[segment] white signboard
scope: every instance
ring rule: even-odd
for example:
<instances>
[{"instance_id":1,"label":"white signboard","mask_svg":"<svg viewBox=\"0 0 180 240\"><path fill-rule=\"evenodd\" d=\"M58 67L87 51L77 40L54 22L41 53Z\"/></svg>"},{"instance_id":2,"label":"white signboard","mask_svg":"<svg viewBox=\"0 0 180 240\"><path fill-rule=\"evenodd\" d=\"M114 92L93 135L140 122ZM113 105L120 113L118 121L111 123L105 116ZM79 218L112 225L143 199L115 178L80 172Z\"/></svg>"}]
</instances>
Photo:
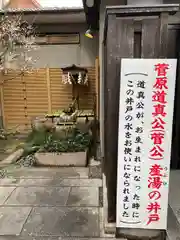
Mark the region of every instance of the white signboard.
<instances>
[{"instance_id":1,"label":"white signboard","mask_svg":"<svg viewBox=\"0 0 180 240\"><path fill-rule=\"evenodd\" d=\"M174 59L122 59L121 70L120 102L118 155L117 212L117 227L128 228L157 229L166 229L167 223L168 193L171 146L173 112L176 74L176 67L177 61Z\"/></svg>"}]
</instances>

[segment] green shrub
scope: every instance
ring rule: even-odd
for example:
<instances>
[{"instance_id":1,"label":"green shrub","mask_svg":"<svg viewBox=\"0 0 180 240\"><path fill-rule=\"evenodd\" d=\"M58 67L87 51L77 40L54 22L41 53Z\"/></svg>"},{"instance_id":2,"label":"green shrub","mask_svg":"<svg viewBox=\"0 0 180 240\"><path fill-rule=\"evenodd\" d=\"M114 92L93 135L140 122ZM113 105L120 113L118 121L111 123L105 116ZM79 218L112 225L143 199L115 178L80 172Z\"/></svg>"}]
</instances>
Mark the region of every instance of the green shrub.
<instances>
[{"instance_id":1,"label":"green shrub","mask_svg":"<svg viewBox=\"0 0 180 240\"><path fill-rule=\"evenodd\" d=\"M84 151L88 148L91 143L91 136L87 133L82 133L77 129L71 130L71 134L67 134L67 137L63 137L63 139L58 133L52 132L54 133L43 131L39 131L33 130L29 135L27 138L26 143L25 150L26 154L38 151L45 152L75 152Z\"/></svg>"},{"instance_id":2,"label":"green shrub","mask_svg":"<svg viewBox=\"0 0 180 240\"><path fill-rule=\"evenodd\" d=\"M58 134L57 133L53 133L43 130L40 131L34 130L28 135L26 142L27 143L33 146L42 146L46 143L47 139L51 136L53 140L60 140L60 138Z\"/></svg>"}]
</instances>

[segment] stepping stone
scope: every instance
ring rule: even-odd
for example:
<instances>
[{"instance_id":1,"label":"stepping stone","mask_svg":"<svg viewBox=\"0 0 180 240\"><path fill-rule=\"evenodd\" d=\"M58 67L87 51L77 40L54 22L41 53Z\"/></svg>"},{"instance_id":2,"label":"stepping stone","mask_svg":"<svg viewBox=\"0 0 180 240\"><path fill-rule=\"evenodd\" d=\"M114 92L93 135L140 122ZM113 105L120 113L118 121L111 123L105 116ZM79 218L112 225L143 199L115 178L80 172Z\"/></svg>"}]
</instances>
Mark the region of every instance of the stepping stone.
<instances>
[{"instance_id":1,"label":"stepping stone","mask_svg":"<svg viewBox=\"0 0 180 240\"><path fill-rule=\"evenodd\" d=\"M70 207L72 208L62 207L35 207L32 211L27 221L24 226L22 233L23 237L28 235L33 236L47 236L82 237L86 238L87 237L99 237L100 233L99 226L99 212L98 208L76 208Z\"/></svg>"},{"instance_id":2,"label":"stepping stone","mask_svg":"<svg viewBox=\"0 0 180 240\"><path fill-rule=\"evenodd\" d=\"M99 189L94 187L72 187L71 189L67 203L68 206L89 206L98 207L99 205Z\"/></svg>"},{"instance_id":3,"label":"stepping stone","mask_svg":"<svg viewBox=\"0 0 180 240\"><path fill-rule=\"evenodd\" d=\"M14 191L15 187L0 187L0 205L4 204L4 203L9 196L10 196L13 191Z\"/></svg>"},{"instance_id":4,"label":"stepping stone","mask_svg":"<svg viewBox=\"0 0 180 240\"><path fill-rule=\"evenodd\" d=\"M0 235L19 235L21 232L23 226L31 210L31 208L29 207L0 207Z\"/></svg>"},{"instance_id":5,"label":"stepping stone","mask_svg":"<svg viewBox=\"0 0 180 240\"><path fill-rule=\"evenodd\" d=\"M9 176L13 176L15 178L25 178L29 179L34 178L34 179L52 178L88 178L88 168L77 168L67 167L65 168L28 168L30 169L24 168L10 169L8 172Z\"/></svg>"},{"instance_id":6,"label":"stepping stone","mask_svg":"<svg viewBox=\"0 0 180 240\"><path fill-rule=\"evenodd\" d=\"M76 186L91 187L101 187L102 185L102 180L100 179L63 179L65 178L59 179L46 178L42 179L21 179L21 182L18 184L21 186L57 186L68 187L68 186L72 187ZM1 180L0 183L1 185Z\"/></svg>"},{"instance_id":7,"label":"stepping stone","mask_svg":"<svg viewBox=\"0 0 180 240\"><path fill-rule=\"evenodd\" d=\"M17 187L5 204L8 205L41 205L45 206L48 205L55 206L53 205L58 205L62 206L66 204L69 195L70 189L69 187L64 188L48 187Z\"/></svg>"}]
</instances>

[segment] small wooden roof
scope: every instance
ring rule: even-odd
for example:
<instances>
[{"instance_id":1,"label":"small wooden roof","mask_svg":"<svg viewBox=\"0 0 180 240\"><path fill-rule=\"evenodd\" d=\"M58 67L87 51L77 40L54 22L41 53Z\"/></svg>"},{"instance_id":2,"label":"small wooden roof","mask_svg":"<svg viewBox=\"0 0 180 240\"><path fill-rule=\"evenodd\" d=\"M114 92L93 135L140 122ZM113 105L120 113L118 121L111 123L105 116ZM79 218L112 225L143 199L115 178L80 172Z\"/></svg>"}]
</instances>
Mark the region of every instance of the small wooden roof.
<instances>
[{"instance_id":1,"label":"small wooden roof","mask_svg":"<svg viewBox=\"0 0 180 240\"><path fill-rule=\"evenodd\" d=\"M80 67L73 64L73 65L63 68L60 68L64 71L62 72L73 72L71 71L76 72L83 72L87 73L87 69L85 68Z\"/></svg>"},{"instance_id":2,"label":"small wooden roof","mask_svg":"<svg viewBox=\"0 0 180 240\"><path fill-rule=\"evenodd\" d=\"M31 9L36 8L34 9L41 8L41 5L35 0L10 0L5 6L4 8L7 9L18 9L16 8L22 9L20 8L24 9L26 8Z\"/></svg>"}]
</instances>

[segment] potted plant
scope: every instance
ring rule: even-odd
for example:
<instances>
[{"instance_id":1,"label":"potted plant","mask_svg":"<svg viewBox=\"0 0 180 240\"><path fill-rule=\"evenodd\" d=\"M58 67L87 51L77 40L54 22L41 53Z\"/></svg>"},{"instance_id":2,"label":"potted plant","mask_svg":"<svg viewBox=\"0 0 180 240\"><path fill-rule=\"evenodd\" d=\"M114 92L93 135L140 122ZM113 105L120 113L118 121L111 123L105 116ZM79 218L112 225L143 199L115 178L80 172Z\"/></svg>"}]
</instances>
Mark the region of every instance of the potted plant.
<instances>
[{"instance_id":1,"label":"potted plant","mask_svg":"<svg viewBox=\"0 0 180 240\"><path fill-rule=\"evenodd\" d=\"M59 139L54 138L53 134L50 134L45 140L43 145L35 155L35 156L37 160L37 164L41 165L52 166L70 166L83 167L87 165L87 163L88 149L91 143L91 135L88 133L83 133L78 130L79 129L74 129L70 131L72 132L67 132L67 134L65 134L63 138Z\"/></svg>"}]
</instances>

